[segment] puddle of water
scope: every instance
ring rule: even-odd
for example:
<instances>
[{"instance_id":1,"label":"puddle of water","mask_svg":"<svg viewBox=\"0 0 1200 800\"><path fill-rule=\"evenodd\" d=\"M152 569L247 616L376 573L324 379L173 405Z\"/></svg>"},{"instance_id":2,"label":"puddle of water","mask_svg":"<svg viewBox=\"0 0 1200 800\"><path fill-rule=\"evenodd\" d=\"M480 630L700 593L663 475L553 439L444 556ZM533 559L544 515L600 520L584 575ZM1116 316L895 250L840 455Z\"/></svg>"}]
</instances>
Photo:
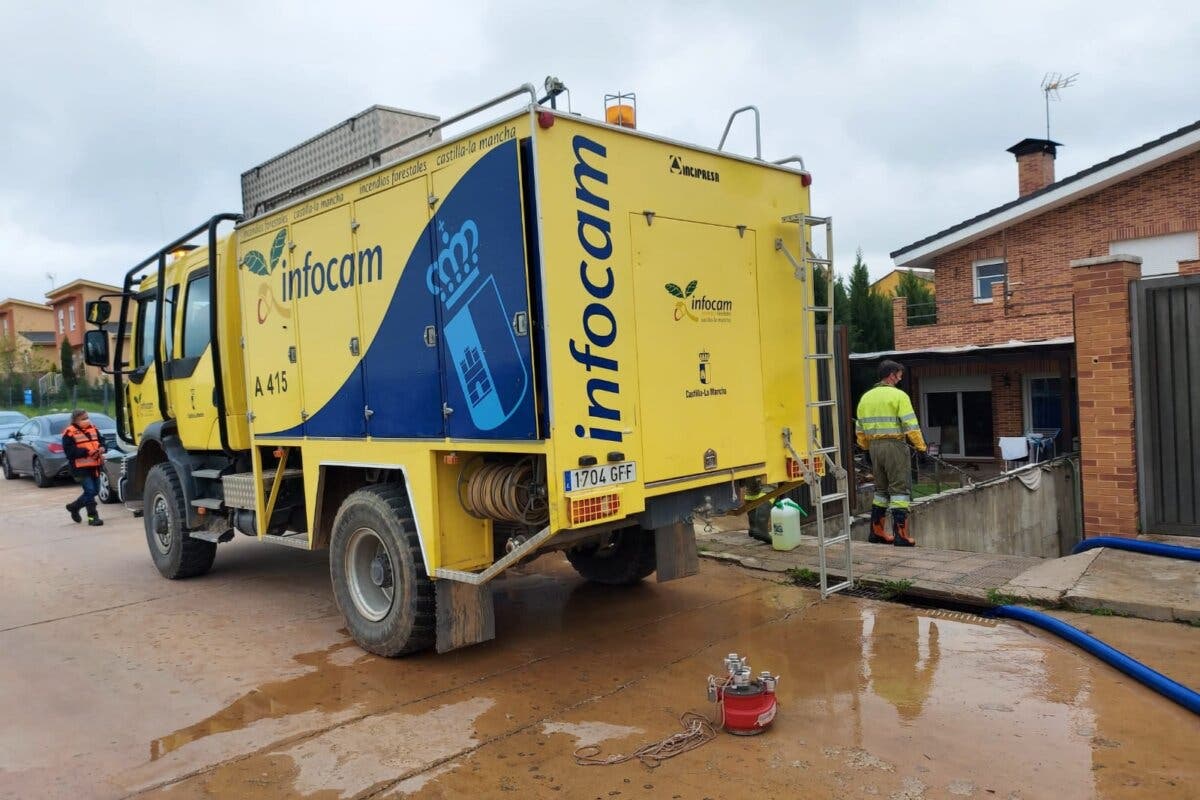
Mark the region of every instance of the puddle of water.
<instances>
[{"instance_id":1,"label":"puddle of water","mask_svg":"<svg viewBox=\"0 0 1200 800\"><path fill-rule=\"evenodd\" d=\"M198 722L150 741L149 757L152 762L187 744L216 734L244 729L262 720L295 715L315 710L326 712L341 711L350 706L353 693L345 691L344 681L350 674L334 668L346 661L355 662L365 653L354 645L342 643L324 650L295 656L296 661L312 668L313 672L283 681L266 683L249 691L218 712Z\"/></svg>"}]
</instances>

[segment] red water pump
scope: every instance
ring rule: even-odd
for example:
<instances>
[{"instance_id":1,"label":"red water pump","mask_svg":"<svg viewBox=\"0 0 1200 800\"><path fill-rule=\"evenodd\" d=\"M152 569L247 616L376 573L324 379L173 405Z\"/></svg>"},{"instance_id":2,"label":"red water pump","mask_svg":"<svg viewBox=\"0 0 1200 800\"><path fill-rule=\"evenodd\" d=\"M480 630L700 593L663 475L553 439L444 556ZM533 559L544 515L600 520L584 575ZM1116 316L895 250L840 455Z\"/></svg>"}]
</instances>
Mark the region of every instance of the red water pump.
<instances>
[{"instance_id":1,"label":"red water pump","mask_svg":"<svg viewBox=\"0 0 1200 800\"><path fill-rule=\"evenodd\" d=\"M762 732L772 724L777 711L776 687L780 678L765 670L754 678L747 660L731 652L725 659L726 674L722 677L709 676L708 693L709 701L718 704L723 728L729 733L737 735L754 735Z\"/></svg>"}]
</instances>

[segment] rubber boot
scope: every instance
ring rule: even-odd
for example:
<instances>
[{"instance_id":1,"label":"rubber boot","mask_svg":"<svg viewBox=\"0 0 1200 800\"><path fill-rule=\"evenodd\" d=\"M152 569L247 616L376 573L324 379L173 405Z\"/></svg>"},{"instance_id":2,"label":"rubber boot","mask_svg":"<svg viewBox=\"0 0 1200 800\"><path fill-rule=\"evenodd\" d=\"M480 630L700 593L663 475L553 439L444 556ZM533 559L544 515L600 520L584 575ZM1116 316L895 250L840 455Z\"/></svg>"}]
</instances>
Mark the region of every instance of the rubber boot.
<instances>
[{"instance_id":1,"label":"rubber boot","mask_svg":"<svg viewBox=\"0 0 1200 800\"><path fill-rule=\"evenodd\" d=\"M872 505L871 526L868 541L872 543L890 544L894 544L894 537L885 530L885 520L888 510L884 507Z\"/></svg>"},{"instance_id":2,"label":"rubber boot","mask_svg":"<svg viewBox=\"0 0 1200 800\"><path fill-rule=\"evenodd\" d=\"M895 535L894 545L902 547L914 547L916 543L914 539L909 535L907 524L908 511L901 509L895 509L892 511L893 531Z\"/></svg>"},{"instance_id":3,"label":"rubber boot","mask_svg":"<svg viewBox=\"0 0 1200 800\"><path fill-rule=\"evenodd\" d=\"M82 523L82 518L79 512L79 507L76 505L77 501L73 501L65 505L65 507L74 523Z\"/></svg>"},{"instance_id":4,"label":"rubber boot","mask_svg":"<svg viewBox=\"0 0 1200 800\"><path fill-rule=\"evenodd\" d=\"M95 504L87 506L88 524L90 526L101 526L105 523L100 519Z\"/></svg>"}]
</instances>

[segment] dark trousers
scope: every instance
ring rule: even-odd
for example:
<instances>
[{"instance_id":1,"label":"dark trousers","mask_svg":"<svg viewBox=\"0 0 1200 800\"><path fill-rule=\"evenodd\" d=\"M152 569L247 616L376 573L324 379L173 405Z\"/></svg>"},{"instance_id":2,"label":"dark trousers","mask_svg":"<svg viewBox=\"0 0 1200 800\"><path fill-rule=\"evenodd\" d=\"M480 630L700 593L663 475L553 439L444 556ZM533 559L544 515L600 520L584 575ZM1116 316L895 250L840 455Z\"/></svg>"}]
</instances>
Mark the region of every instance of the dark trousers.
<instances>
[{"instance_id":1,"label":"dark trousers","mask_svg":"<svg viewBox=\"0 0 1200 800\"><path fill-rule=\"evenodd\" d=\"M82 495L70 504L76 509L86 508L89 517L97 517L96 497L99 490L99 474L89 471L81 471L76 473L76 478L82 486Z\"/></svg>"}]
</instances>

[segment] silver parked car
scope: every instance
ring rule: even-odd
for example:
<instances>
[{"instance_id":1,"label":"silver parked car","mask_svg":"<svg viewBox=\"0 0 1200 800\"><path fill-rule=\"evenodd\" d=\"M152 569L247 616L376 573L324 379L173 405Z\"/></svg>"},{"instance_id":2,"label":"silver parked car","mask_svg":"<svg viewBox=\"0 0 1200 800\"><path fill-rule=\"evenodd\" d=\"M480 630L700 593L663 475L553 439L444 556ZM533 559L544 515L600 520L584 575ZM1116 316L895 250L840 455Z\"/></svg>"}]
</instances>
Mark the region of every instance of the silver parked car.
<instances>
[{"instance_id":1,"label":"silver parked car","mask_svg":"<svg viewBox=\"0 0 1200 800\"><path fill-rule=\"evenodd\" d=\"M6 440L2 466L5 479L12 479L22 474L30 474L40 488L50 487L57 478L70 476L71 470L62 445L62 433L70 422L70 414L63 413L40 416L31 418ZM106 450L117 448L116 426L114 420L102 414L90 413L90 418L98 430Z\"/></svg>"},{"instance_id":2,"label":"silver parked car","mask_svg":"<svg viewBox=\"0 0 1200 800\"><path fill-rule=\"evenodd\" d=\"M15 411L4 411L0 413L0 453L3 453L6 441L11 433L15 433L20 427L28 421L28 417L23 413Z\"/></svg>"}]
</instances>

